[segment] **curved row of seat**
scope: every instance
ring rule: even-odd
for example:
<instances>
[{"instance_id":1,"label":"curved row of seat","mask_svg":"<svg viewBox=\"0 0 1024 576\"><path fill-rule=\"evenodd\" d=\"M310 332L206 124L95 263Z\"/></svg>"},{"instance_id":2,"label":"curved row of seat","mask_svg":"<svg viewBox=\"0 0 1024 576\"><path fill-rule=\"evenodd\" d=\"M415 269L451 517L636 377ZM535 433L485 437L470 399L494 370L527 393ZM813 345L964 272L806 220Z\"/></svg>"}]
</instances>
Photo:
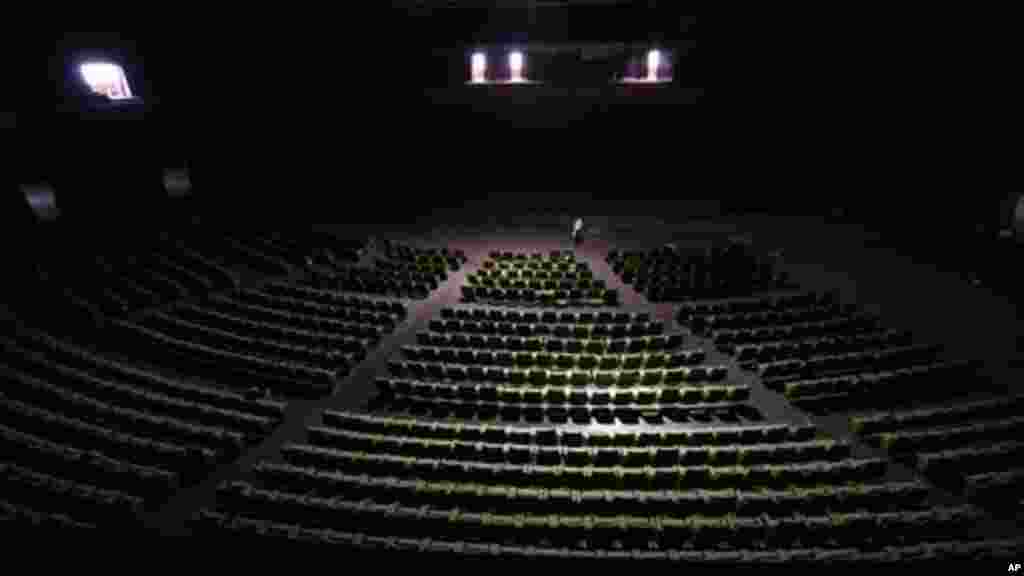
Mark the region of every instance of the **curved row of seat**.
<instances>
[{"instance_id":1,"label":"curved row of seat","mask_svg":"<svg viewBox=\"0 0 1024 576\"><path fill-rule=\"evenodd\" d=\"M865 316L848 307L828 303L801 307L795 307L771 310L712 315L694 316L684 319L680 316L678 321L683 322L696 332L713 337L720 330L754 329L759 328L775 329L781 326L792 324L802 324L811 322L832 321L839 319L852 319L867 321Z\"/></svg>"},{"instance_id":2,"label":"curved row of seat","mask_svg":"<svg viewBox=\"0 0 1024 576\"><path fill-rule=\"evenodd\" d=\"M465 482L532 487L593 489L680 490L802 486L864 482L880 478L887 469L886 460L878 458L848 458L837 461L792 462L780 464L714 466L698 465L629 468L625 467L575 466L497 463L411 456L373 452L349 451L308 444L286 443L280 450L285 461L296 466L315 467L331 470L356 470L371 476L388 476L446 482Z\"/></svg>"},{"instance_id":3,"label":"curved row of seat","mask_svg":"<svg viewBox=\"0 0 1024 576\"><path fill-rule=\"evenodd\" d=\"M211 407L135 389L130 386L105 380L68 367L49 365L45 359L18 362L18 370L0 366L0 376L13 386L3 392L11 397L50 402L57 406L67 402L87 409L86 416L101 414L111 420L122 416L139 429L150 429L165 437L187 438L233 454L242 448L245 441L259 438L267 433L273 422L268 418Z\"/></svg>"},{"instance_id":4,"label":"curved row of seat","mask_svg":"<svg viewBox=\"0 0 1024 576\"><path fill-rule=\"evenodd\" d=\"M381 504L422 505L433 507L457 507L463 512L498 513L504 511L528 513L578 514L582 510L593 516L613 516L654 511L660 514L683 513L705 516L733 515L744 517L781 516L861 511L914 510L930 506L928 485L917 481L769 488L672 491L579 489L572 487L548 488L466 482L431 482L419 480L371 476L263 461L256 464L254 471L261 485L270 488L326 497L346 497L352 500L370 500Z\"/></svg>"},{"instance_id":5,"label":"curved row of seat","mask_svg":"<svg viewBox=\"0 0 1024 576\"><path fill-rule=\"evenodd\" d=\"M816 440L758 445L736 445L672 447L582 447L536 446L507 443L476 442L357 432L323 426L307 427L308 441L314 445L357 452L380 453L471 462L522 464L637 468L710 465L715 466L778 464L820 461L838 461L851 457L850 444L828 440Z\"/></svg>"},{"instance_id":6,"label":"curved row of seat","mask_svg":"<svg viewBox=\"0 0 1024 576\"><path fill-rule=\"evenodd\" d=\"M529 280L504 277L494 278L495 277L481 278L470 273L467 277L467 284L471 287L475 287L479 290L491 290L495 289L512 290L530 290L534 292L548 292L563 291L571 294L573 290L578 290L585 294L591 293L592 290L604 290L608 287L603 279L594 279L590 278L550 280L533 279Z\"/></svg>"},{"instance_id":7,"label":"curved row of seat","mask_svg":"<svg viewBox=\"0 0 1024 576\"><path fill-rule=\"evenodd\" d=\"M619 549L648 548L652 543L661 549L698 548L744 548L753 542L768 545L791 545L795 542L824 545L867 547L888 544L910 544L961 537L962 527L979 518L979 512L967 506L893 512L863 512L767 517L704 516L664 513L651 516L621 515L613 517L581 514L500 514L465 512L452 507L432 508L318 497L258 488L242 482L220 485L217 497L225 499L225 509L279 522L296 522L315 528L337 528L355 526L372 534L403 537L420 537L440 533L471 541L501 543L509 540L528 545L549 542L574 548Z\"/></svg>"},{"instance_id":8,"label":"curved row of seat","mask_svg":"<svg viewBox=\"0 0 1024 576\"><path fill-rule=\"evenodd\" d=\"M193 322L177 316L172 311L151 311L138 321L140 325L176 338L187 339L212 347L270 358L317 367L327 370L347 369L365 357L367 349L375 345L372 339L347 336L340 336L328 342L316 342L312 346L274 339L251 336L202 323Z\"/></svg>"},{"instance_id":9,"label":"curved row of seat","mask_svg":"<svg viewBox=\"0 0 1024 576\"><path fill-rule=\"evenodd\" d=\"M123 384L141 394L152 393L151 398L159 398L195 404L196 415L217 410L234 415L236 426L247 429L251 426L263 427L267 424L275 424L283 418L286 403L264 398L248 398L226 389L200 385L166 377L136 366L132 366L40 332L24 332L20 345L43 352L51 364L58 364L90 373L109 381Z\"/></svg>"},{"instance_id":10,"label":"curved row of seat","mask_svg":"<svg viewBox=\"0 0 1024 576\"><path fill-rule=\"evenodd\" d=\"M317 289L322 290L369 294L381 296L422 300L428 297L430 293L438 287L438 282L432 278L428 280L392 278L376 272L368 276L354 277L349 277L335 273L318 272L313 276L300 282Z\"/></svg>"},{"instance_id":11,"label":"curved row of seat","mask_svg":"<svg viewBox=\"0 0 1024 576\"><path fill-rule=\"evenodd\" d=\"M803 359L785 360L762 363L757 366L761 376L766 379L775 379L824 376L832 372L875 372L898 369L937 362L942 348L936 345L922 344L891 347L878 350L869 350L847 353L814 356Z\"/></svg>"},{"instance_id":12,"label":"curved row of seat","mask_svg":"<svg viewBox=\"0 0 1024 576\"><path fill-rule=\"evenodd\" d=\"M0 408L4 415L6 424L0 426L6 451L14 461L31 466L39 459L66 458L67 465L60 467L62 476L81 474L91 477L98 471L103 475L103 485L122 489L148 499L165 496L180 483L180 474L166 467L190 469L202 464L207 455L201 452L190 452L182 446L121 433L0 396ZM75 439L71 445L53 444L53 454L44 443L50 443L44 438L54 434ZM85 461L84 453L91 457L82 470L73 470L75 463ZM96 466L107 468L97 471Z\"/></svg>"},{"instance_id":13,"label":"curved row of seat","mask_svg":"<svg viewBox=\"0 0 1024 576\"><path fill-rule=\"evenodd\" d=\"M626 325L628 330L632 324L647 324L652 322L651 314L647 312L597 311L559 311L547 309L543 310L520 310L497 307L477 306L467 306L451 307L445 306L440 309L440 319L451 320L501 323L524 324L545 324ZM592 331L597 326L591 326Z\"/></svg>"},{"instance_id":14,"label":"curved row of seat","mask_svg":"<svg viewBox=\"0 0 1024 576\"><path fill-rule=\"evenodd\" d=\"M860 373L794 380L783 378L765 383L768 388L783 392L795 405L805 410L820 414L857 409L877 409L889 407L894 402L919 400L926 397L938 398L969 391L978 384L974 362L928 362L907 367L887 369L865 366ZM934 382L943 380L963 383L958 387L935 386Z\"/></svg>"},{"instance_id":15,"label":"curved row of seat","mask_svg":"<svg viewBox=\"0 0 1024 576\"><path fill-rule=\"evenodd\" d=\"M138 516L144 509L144 499L118 490L99 487L66 479L37 471L14 462L0 462L0 484L3 488L4 497L38 513L61 514L75 522L95 526L121 526L136 523Z\"/></svg>"},{"instance_id":16,"label":"curved row of seat","mask_svg":"<svg viewBox=\"0 0 1024 576\"><path fill-rule=\"evenodd\" d=\"M534 363L535 369L508 368L500 363L463 365L457 363L393 360L388 362L389 373L398 377L408 376L460 383L468 381L472 383L510 383L514 385L534 384L540 386L564 387L569 386L581 387L590 386L627 388L634 385L657 386L663 384L680 384L686 382L720 382L728 378L728 368L722 365L664 368L631 369L613 370L543 368Z\"/></svg>"},{"instance_id":17,"label":"curved row of seat","mask_svg":"<svg viewBox=\"0 0 1024 576\"><path fill-rule=\"evenodd\" d=\"M428 277L432 277L439 282L447 280L449 272L459 270L459 262L455 260L450 262L442 259L426 259L414 261L393 260L378 258L372 262L373 268L388 273L402 275L402 274L421 275Z\"/></svg>"},{"instance_id":18,"label":"curved row of seat","mask_svg":"<svg viewBox=\"0 0 1024 576\"><path fill-rule=\"evenodd\" d=\"M559 282L564 281L576 282L585 279L594 279L593 273L588 266L572 266L568 265L550 266L550 269L523 267L512 267L499 264L481 268L475 272L467 273L467 279L472 283L482 283L486 280L500 281L505 280L534 280Z\"/></svg>"},{"instance_id":19,"label":"curved row of seat","mask_svg":"<svg viewBox=\"0 0 1024 576\"><path fill-rule=\"evenodd\" d=\"M645 252L638 251L624 252L612 250L605 259L624 283L632 285L638 292L645 293L648 299L655 302L679 302L699 298L718 298L750 295L755 292L791 287L786 275L775 270L770 261L755 256L741 246L712 247L701 253L685 253L670 249L662 249Z\"/></svg>"},{"instance_id":20,"label":"curved row of seat","mask_svg":"<svg viewBox=\"0 0 1024 576\"><path fill-rule=\"evenodd\" d=\"M664 333L664 323L660 321L640 322L629 324L561 324L494 322L487 320L483 321L431 319L429 323L429 329L434 332L449 333L453 335L495 335L528 337L532 336L579 340L621 340L627 338L642 338L646 336L656 336ZM675 333L672 337L680 343L684 337L682 333ZM661 343L659 338L655 343Z\"/></svg>"},{"instance_id":21,"label":"curved row of seat","mask_svg":"<svg viewBox=\"0 0 1024 576\"><path fill-rule=\"evenodd\" d=\"M386 416L371 413L333 410L327 409L321 415L324 424L335 428L370 434L391 434L424 438L545 446L588 447L669 447L770 444L808 441L814 438L816 431L813 425L762 424L738 426L721 426L686 429L660 429L646 428L638 431L624 428L610 429L595 428L583 430L551 426L505 426L467 421L460 422L432 421L427 419Z\"/></svg>"},{"instance_id":22,"label":"curved row of seat","mask_svg":"<svg viewBox=\"0 0 1024 576\"><path fill-rule=\"evenodd\" d=\"M581 387L491 385L472 382L460 384L404 379L377 378L376 383L377 388L383 398L410 397L429 399L439 398L443 400L456 399L463 403L473 405L484 404L499 405L543 405L543 410L581 406L598 407L608 405L623 407L635 406L658 410L670 410L677 405L686 405L726 403L742 403L750 399L750 387L742 385L662 387L658 386L626 387L612 390Z\"/></svg>"},{"instance_id":23,"label":"curved row of seat","mask_svg":"<svg viewBox=\"0 0 1024 576\"><path fill-rule=\"evenodd\" d=\"M799 290L789 292L734 298L687 302L679 304L677 310L677 316L680 322L688 323L692 318L713 315L726 315L755 312L780 311L792 308L804 308L837 303L839 295L835 292L819 292Z\"/></svg>"},{"instance_id":24,"label":"curved row of seat","mask_svg":"<svg viewBox=\"0 0 1024 576\"><path fill-rule=\"evenodd\" d=\"M190 367L197 365L205 367L204 375L208 375L217 383L231 387L249 388L255 385L264 385L281 394L319 397L331 391L336 378L347 374L347 368L342 367L332 372L302 364L275 361L245 353L215 348L165 334L137 324L123 321L115 321L114 326L124 334L121 341L127 353L139 355L154 362L181 368L176 359L185 359ZM338 363L343 366L352 366L355 358Z\"/></svg>"},{"instance_id":25,"label":"curved row of seat","mask_svg":"<svg viewBox=\"0 0 1024 576\"><path fill-rule=\"evenodd\" d=\"M406 306L401 302L339 293L335 291L321 290L298 284L279 281L271 281L264 284L261 290L247 289L240 291L239 296L244 300L249 300L256 304L265 305L271 305L277 302L288 303L292 300L307 302L312 305L319 304L338 309L350 309L362 312L374 312L378 314L389 314L404 318L406 314Z\"/></svg>"},{"instance_id":26,"label":"curved row of seat","mask_svg":"<svg viewBox=\"0 0 1024 576\"><path fill-rule=\"evenodd\" d=\"M291 342L299 345L317 347L334 347L344 350L353 338L365 343L366 348L377 344L387 333L386 329L370 324L337 322L333 320L319 324L335 330L322 330L319 325L311 328L291 326L285 323L256 320L189 303L184 303L175 306L169 310L170 314L187 322L204 325L219 331L241 333L253 338Z\"/></svg>"},{"instance_id":27,"label":"curved row of seat","mask_svg":"<svg viewBox=\"0 0 1024 576\"><path fill-rule=\"evenodd\" d=\"M513 304L538 305L558 307L581 306L599 307L603 306L614 307L619 305L619 295L617 290L613 289L592 288L588 290L575 289L569 290L535 290L530 288L520 289L516 288L508 289L499 288L477 287L463 285L461 289L463 303L484 302L496 304Z\"/></svg>"},{"instance_id":28,"label":"curved row of seat","mask_svg":"<svg viewBox=\"0 0 1024 576\"><path fill-rule=\"evenodd\" d=\"M887 330L875 332L867 332L851 335L829 335L812 338L790 339L737 346L731 353L741 362L749 362L764 363L795 358L802 358L860 352L867 350L910 346L914 343L911 334L904 331Z\"/></svg>"},{"instance_id":29,"label":"curved row of seat","mask_svg":"<svg viewBox=\"0 0 1024 576\"><path fill-rule=\"evenodd\" d=\"M392 260L408 262L436 262L440 260L447 262L449 266L453 266L452 270L458 270L461 265L467 261L465 253L459 249L454 250L446 246L438 247L420 247L385 239L380 244L380 248L387 257Z\"/></svg>"},{"instance_id":30,"label":"curved row of seat","mask_svg":"<svg viewBox=\"0 0 1024 576\"><path fill-rule=\"evenodd\" d=\"M343 301L338 304L314 300L315 296L299 295L295 297L272 295L255 291L243 291L237 295L237 301L227 298L215 297L210 300L219 303L226 302L230 300L248 308L257 307L303 317L316 316L316 322L327 325L337 322L366 324L384 327L390 330L405 318L405 313L369 310L347 305ZM378 301L378 308L391 305ZM367 300L367 305L373 306L373 301Z\"/></svg>"},{"instance_id":31,"label":"curved row of seat","mask_svg":"<svg viewBox=\"0 0 1024 576\"><path fill-rule=\"evenodd\" d=\"M924 408L851 416L850 421L851 428L856 434L870 435L923 427L955 425L966 420L1008 418L1019 416L1024 408L1024 394L1020 394L960 403L954 406Z\"/></svg>"},{"instance_id":32,"label":"curved row of seat","mask_svg":"<svg viewBox=\"0 0 1024 576\"><path fill-rule=\"evenodd\" d=\"M1021 437L1024 432L1024 416L1016 416L1005 420L978 422L969 422L956 426L917 430L904 430L885 432L866 438L871 442L893 453L922 452L938 451L951 446L962 446L970 443L997 442L1004 438Z\"/></svg>"},{"instance_id":33,"label":"curved row of seat","mask_svg":"<svg viewBox=\"0 0 1024 576\"><path fill-rule=\"evenodd\" d=\"M364 334L371 338L375 333L382 336L393 331L401 317L390 313L380 314L342 308L332 308L335 312L328 315L324 314L332 309L317 304L313 309L302 308L299 312L287 304L282 307L251 304L220 295L211 298L198 307L205 311L286 329L358 336Z\"/></svg>"},{"instance_id":34,"label":"curved row of seat","mask_svg":"<svg viewBox=\"0 0 1024 576\"><path fill-rule=\"evenodd\" d=\"M489 259L496 262L544 263L545 262L576 262L575 253L571 250L553 250L545 254L543 252L501 251L490 251L488 254Z\"/></svg>"},{"instance_id":35,"label":"curved row of seat","mask_svg":"<svg viewBox=\"0 0 1024 576\"><path fill-rule=\"evenodd\" d=\"M403 413L417 417L456 418L469 420L492 421L496 420L507 423L538 423L591 425L595 423L606 425L660 425L670 422L690 424L720 421L733 424L743 421L759 422L764 418L756 407L746 402L690 403L665 404L660 406L638 405L580 405L490 402L470 401L440 396L436 390L428 388L424 391L428 396L403 395L377 396L369 404L370 410L385 409L394 414ZM718 395L725 395L724 391L718 391ZM455 392L449 389L444 394Z\"/></svg>"},{"instance_id":36,"label":"curved row of seat","mask_svg":"<svg viewBox=\"0 0 1024 576\"><path fill-rule=\"evenodd\" d=\"M402 355L410 361L437 362L475 366L522 367L534 367L557 370L592 370L597 369L605 371L653 369L689 366L694 368L679 372L674 372L666 377L669 382L686 380L691 378L695 381L721 379L723 366L698 366L705 358L702 350L678 350L674 352L660 352L600 355L585 353L562 353L483 349L442 346L435 345L446 341L442 338L430 338L427 332L428 338L417 338L421 342L429 342L433 346L413 345L401 347ZM619 374L614 380L642 380L642 375L630 374L623 376ZM537 382L542 384L548 382L547 374L536 374Z\"/></svg>"},{"instance_id":37,"label":"curved row of seat","mask_svg":"<svg viewBox=\"0 0 1024 576\"><path fill-rule=\"evenodd\" d=\"M738 347L751 344L824 337L832 335L851 336L873 332L879 329L877 321L873 318L865 316L855 316L769 327L715 330L713 339L716 347L728 354L733 354Z\"/></svg>"},{"instance_id":38,"label":"curved row of seat","mask_svg":"<svg viewBox=\"0 0 1024 576\"><path fill-rule=\"evenodd\" d=\"M138 321L141 325L178 338L190 338L209 345L243 353L248 353L331 370L340 362L357 362L365 358L368 350L377 343L373 338L353 336L333 336L326 341L313 339L312 344L277 338L264 337L259 334L253 334L216 323L195 322L178 316L176 307L166 311L155 311L147 314Z\"/></svg>"},{"instance_id":39,"label":"curved row of seat","mask_svg":"<svg viewBox=\"0 0 1024 576\"><path fill-rule=\"evenodd\" d=\"M298 524L252 518L204 509L194 519L195 531L207 538L227 539L238 544L278 542L289 546L326 545L376 558L403 561L412 557L509 560L560 560L579 568L583 560L606 567L612 561L651 565L666 563L692 565L776 564L834 566L838 563L868 565L913 562L945 562L951 559L1012 559L1016 557L1017 543L1013 540L940 541L904 546L888 546L868 552L853 547L837 548L814 547L730 550L696 549L657 550L645 549L619 550L587 549L549 546L488 543L431 537L413 538L305 527Z\"/></svg>"},{"instance_id":40,"label":"curved row of seat","mask_svg":"<svg viewBox=\"0 0 1024 576\"><path fill-rule=\"evenodd\" d=\"M975 500L1011 509L1020 509L1020 496L1024 487L1024 469L1019 467L1008 470L978 473L969 475L964 480L965 493L971 498ZM1016 502L1016 507L1012 504Z\"/></svg>"}]
</instances>

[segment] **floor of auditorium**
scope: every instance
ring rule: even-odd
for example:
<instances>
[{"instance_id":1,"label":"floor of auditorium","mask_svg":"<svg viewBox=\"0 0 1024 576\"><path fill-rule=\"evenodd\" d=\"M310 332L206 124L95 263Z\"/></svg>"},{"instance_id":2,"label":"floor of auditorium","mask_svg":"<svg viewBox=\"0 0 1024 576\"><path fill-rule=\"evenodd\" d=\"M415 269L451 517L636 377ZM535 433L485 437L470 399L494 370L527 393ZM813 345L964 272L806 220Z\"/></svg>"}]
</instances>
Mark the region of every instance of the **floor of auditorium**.
<instances>
[{"instance_id":1,"label":"floor of auditorium","mask_svg":"<svg viewBox=\"0 0 1024 576\"><path fill-rule=\"evenodd\" d=\"M651 304L615 276L604 259L609 249L651 248L667 243L703 245L712 240L738 235L751 237L755 243L785 250L786 270L807 289L839 289L843 300L855 301L871 311L882 313L887 322L897 328L908 327L925 342L939 340L957 355L983 356L987 364L1001 366L999 377L1020 382L1020 363L1015 351L1021 335L1011 307L984 294L971 294L954 279L943 278L883 248L870 251L855 237L856 231L846 231L811 221L797 223L762 219L690 219L666 213L663 220L625 216L585 217L587 238L576 250L577 258L587 258L596 276L620 291L623 312L649 312L673 330L687 330L674 319L674 304ZM284 422L275 432L234 462L221 466L206 481L181 491L147 519L149 526L168 536L187 535L186 521L196 510L213 502L217 484L228 479L244 479L259 460L280 460L279 446L303 438L306 426L318 424L323 408L364 408L374 394L374 378L385 373L387 360L404 344L413 343L415 336L443 307L458 304L465 275L477 269L491 250L535 252L574 248L569 237L570 215L548 213L519 217L492 218L473 223L451 218L446 226L436 226L437 218L402 228L401 232L373 226L328 227L339 235L387 238L425 246L445 245L464 250L470 261L423 301L409 300L409 318L338 385L331 396L318 400L297 400L290 402ZM752 387L752 403L758 407L766 421L797 423L812 421L834 437L852 440L846 416L812 417L791 406L781 395L767 390L754 376L735 367L735 362L691 333L688 345L705 346L711 360L735 368L730 377ZM992 524L978 527L981 532L1013 530L1013 520L992 520ZM995 336L980 348L970 331L985 327ZM891 467L893 478L914 476L916 472L897 464ZM956 502L958 497L935 489L936 501ZM924 287L931 287L929 302L911 296ZM873 448L858 442L855 455L873 454ZM950 306L946 298L956 298L960 305ZM944 313L934 314L936 301ZM692 426L706 426L715 424L696 422ZM669 219L682 223L666 224Z\"/></svg>"}]
</instances>

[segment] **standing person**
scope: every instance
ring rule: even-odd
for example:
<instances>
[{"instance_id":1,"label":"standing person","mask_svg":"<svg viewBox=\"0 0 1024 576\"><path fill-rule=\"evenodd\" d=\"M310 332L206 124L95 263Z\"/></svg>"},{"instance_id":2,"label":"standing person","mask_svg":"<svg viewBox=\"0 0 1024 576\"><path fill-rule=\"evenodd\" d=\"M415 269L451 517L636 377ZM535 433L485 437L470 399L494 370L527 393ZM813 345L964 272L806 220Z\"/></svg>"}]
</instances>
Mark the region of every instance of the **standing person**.
<instances>
[{"instance_id":1,"label":"standing person","mask_svg":"<svg viewBox=\"0 0 1024 576\"><path fill-rule=\"evenodd\" d=\"M583 222L581 218L577 218L573 224L572 235L573 240L576 245L579 245L582 241Z\"/></svg>"}]
</instances>

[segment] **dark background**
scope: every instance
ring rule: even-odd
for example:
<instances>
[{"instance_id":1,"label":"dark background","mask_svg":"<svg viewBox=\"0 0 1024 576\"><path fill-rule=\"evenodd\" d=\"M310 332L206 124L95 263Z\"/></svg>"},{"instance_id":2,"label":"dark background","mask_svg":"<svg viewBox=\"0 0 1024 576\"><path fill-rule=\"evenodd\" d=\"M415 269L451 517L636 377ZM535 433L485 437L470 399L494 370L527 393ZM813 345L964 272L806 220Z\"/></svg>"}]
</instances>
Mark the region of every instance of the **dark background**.
<instances>
[{"instance_id":1,"label":"dark background","mask_svg":"<svg viewBox=\"0 0 1024 576\"><path fill-rule=\"evenodd\" d=\"M1009 139L1020 124L1006 61L1020 43L986 27L998 19L962 23L956 34L934 25L894 26L901 18L817 15L819 27L802 27L799 34L750 14L719 22L723 39L697 47L701 24L677 2L651 2L644 6L606 1L600 5L486 9L437 7L446 3L404 3L338 18L250 14L246 24L197 19L128 28L133 32L55 32L22 46L17 64L25 89L3 100L16 161L5 165L8 214L21 209L13 183L44 178L57 184L64 224L95 228L109 220L123 226L164 216L159 169L188 161L196 189L194 206L246 219L409 222L427 217L437 208L452 208L491 197L521 197L523 206L557 202L552 190L634 207L652 199L711 200L725 211L812 215L858 221L906 239L973 233L980 223L993 228L1005 214L1006 197L1020 188L1014 164L1021 147ZM544 64L555 86L483 89L463 87L466 51L478 46L591 42L649 43L673 51L676 60L673 84L652 89L617 90L598 81L605 69ZM102 112L85 112L68 93L74 61L92 55L114 58L124 65L141 103ZM703 96L708 64L714 62L714 107Z\"/></svg>"}]
</instances>

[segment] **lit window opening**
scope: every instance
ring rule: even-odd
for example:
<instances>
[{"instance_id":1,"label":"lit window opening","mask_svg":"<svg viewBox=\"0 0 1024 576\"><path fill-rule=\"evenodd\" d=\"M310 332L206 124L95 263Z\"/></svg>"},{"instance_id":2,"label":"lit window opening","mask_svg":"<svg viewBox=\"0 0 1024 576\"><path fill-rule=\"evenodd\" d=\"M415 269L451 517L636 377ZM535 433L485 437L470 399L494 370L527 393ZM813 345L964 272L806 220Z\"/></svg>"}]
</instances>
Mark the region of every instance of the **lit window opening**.
<instances>
[{"instance_id":1,"label":"lit window opening","mask_svg":"<svg viewBox=\"0 0 1024 576\"><path fill-rule=\"evenodd\" d=\"M110 62L88 62L80 65L79 70L84 81L94 93L100 94L112 100L120 100L129 99L133 97L126 75L122 67Z\"/></svg>"}]
</instances>

